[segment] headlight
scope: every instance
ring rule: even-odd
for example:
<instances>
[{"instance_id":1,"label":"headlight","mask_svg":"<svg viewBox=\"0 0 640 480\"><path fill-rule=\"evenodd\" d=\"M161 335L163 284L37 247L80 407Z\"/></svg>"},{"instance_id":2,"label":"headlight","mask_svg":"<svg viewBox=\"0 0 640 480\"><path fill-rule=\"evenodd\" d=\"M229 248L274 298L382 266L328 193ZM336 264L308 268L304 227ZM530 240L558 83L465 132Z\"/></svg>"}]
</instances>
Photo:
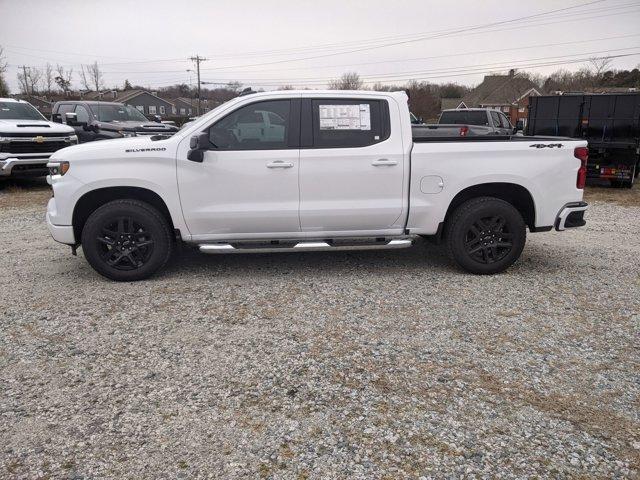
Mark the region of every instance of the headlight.
<instances>
[{"instance_id":1,"label":"headlight","mask_svg":"<svg viewBox=\"0 0 640 480\"><path fill-rule=\"evenodd\" d=\"M127 138L129 137L133 137L137 136L135 132L125 131L119 131L119 132L122 136L123 137Z\"/></svg>"},{"instance_id":2,"label":"headlight","mask_svg":"<svg viewBox=\"0 0 640 480\"><path fill-rule=\"evenodd\" d=\"M69 138L71 144L78 144L78 136L76 135L71 135Z\"/></svg>"},{"instance_id":3,"label":"headlight","mask_svg":"<svg viewBox=\"0 0 640 480\"><path fill-rule=\"evenodd\" d=\"M50 175L64 175L69 170L70 166L69 161L54 161L46 164L49 169Z\"/></svg>"}]
</instances>

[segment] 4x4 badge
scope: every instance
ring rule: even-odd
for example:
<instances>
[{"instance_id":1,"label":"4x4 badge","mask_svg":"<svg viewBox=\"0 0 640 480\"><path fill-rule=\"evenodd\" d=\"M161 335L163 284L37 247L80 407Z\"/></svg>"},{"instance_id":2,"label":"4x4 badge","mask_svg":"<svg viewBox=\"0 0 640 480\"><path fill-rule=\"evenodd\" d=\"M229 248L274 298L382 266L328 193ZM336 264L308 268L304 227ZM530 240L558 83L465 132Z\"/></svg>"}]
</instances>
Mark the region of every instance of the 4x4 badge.
<instances>
[{"instance_id":1,"label":"4x4 badge","mask_svg":"<svg viewBox=\"0 0 640 480\"><path fill-rule=\"evenodd\" d=\"M546 144L538 143L540 144L531 144L530 147L534 147L539 149L542 148L562 148L563 146L564 145L560 143Z\"/></svg>"}]
</instances>

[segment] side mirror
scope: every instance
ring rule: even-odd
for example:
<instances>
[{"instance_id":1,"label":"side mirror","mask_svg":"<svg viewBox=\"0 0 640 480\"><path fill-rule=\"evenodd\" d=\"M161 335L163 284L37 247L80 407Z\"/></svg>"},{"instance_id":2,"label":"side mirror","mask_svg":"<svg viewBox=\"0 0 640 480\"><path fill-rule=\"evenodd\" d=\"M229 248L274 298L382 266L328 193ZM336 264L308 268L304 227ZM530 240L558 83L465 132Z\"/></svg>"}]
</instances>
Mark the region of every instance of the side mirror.
<instances>
[{"instance_id":1,"label":"side mirror","mask_svg":"<svg viewBox=\"0 0 640 480\"><path fill-rule=\"evenodd\" d=\"M56 114L52 114L51 119L52 122L58 123L62 123L62 118L61 114L57 113Z\"/></svg>"},{"instance_id":2,"label":"side mirror","mask_svg":"<svg viewBox=\"0 0 640 480\"><path fill-rule=\"evenodd\" d=\"M77 119L77 114L72 112L67 112L69 113L65 113L65 122L67 125L72 126L84 127L88 124L85 122L79 122Z\"/></svg>"},{"instance_id":3,"label":"side mirror","mask_svg":"<svg viewBox=\"0 0 640 480\"><path fill-rule=\"evenodd\" d=\"M419 123L424 123L423 117L421 116L419 117L418 118Z\"/></svg>"},{"instance_id":4,"label":"side mirror","mask_svg":"<svg viewBox=\"0 0 640 480\"><path fill-rule=\"evenodd\" d=\"M211 146L209 139L209 134L206 132L202 132L196 135L195 135L190 138L190 149L187 155L188 160L200 163L202 163L204 159L204 151L209 150Z\"/></svg>"},{"instance_id":5,"label":"side mirror","mask_svg":"<svg viewBox=\"0 0 640 480\"><path fill-rule=\"evenodd\" d=\"M516 122L516 126L514 128L514 133L518 131L523 131L524 129L524 123L521 119Z\"/></svg>"},{"instance_id":6,"label":"side mirror","mask_svg":"<svg viewBox=\"0 0 640 480\"><path fill-rule=\"evenodd\" d=\"M157 115L153 115L153 118L152 116L153 121L157 123L161 123L161 120L162 122L161 116Z\"/></svg>"}]
</instances>

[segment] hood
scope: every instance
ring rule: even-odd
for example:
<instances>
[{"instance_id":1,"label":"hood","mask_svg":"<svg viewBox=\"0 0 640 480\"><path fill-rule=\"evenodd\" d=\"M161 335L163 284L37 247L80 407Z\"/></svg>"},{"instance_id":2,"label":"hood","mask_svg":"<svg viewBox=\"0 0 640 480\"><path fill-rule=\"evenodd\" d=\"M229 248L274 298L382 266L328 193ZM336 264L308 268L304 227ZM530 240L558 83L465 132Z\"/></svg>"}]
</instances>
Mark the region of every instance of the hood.
<instances>
[{"instance_id":1,"label":"hood","mask_svg":"<svg viewBox=\"0 0 640 480\"><path fill-rule=\"evenodd\" d=\"M168 138L157 140L152 140L151 136L144 136L140 137L122 138L99 141L89 142L64 148L55 152L50 158L53 160L60 160L81 161L85 159L108 158L138 158L142 156L156 156L170 150L174 150L176 146L173 146L167 142Z\"/></svg>"},{"instance_id":2,"label":"hood","mask_svg":"<svg viewBox=\"0 0 640 480\"><path fill-rule=\"evenodd\" d=\"M18 133L23 134L32 134L36 135L49 134L56 134L67 135L76 134L73 128L63 124L41 120L0 119L0 136L5 135L9 135Z\"/></svg>"},{"instance_id":3,"label":"hood","mask_svg":"<svg viewBox=\"0 0 640 480\"><path fill-rule=\"evenodd\" d=\"M111 130L115 131L124 130L126 131L170 133L178 131L177 127L170 125L154 122L127 121L125 122L98 122L99 128L106 130Z\"/></svg>"}]
</instances>

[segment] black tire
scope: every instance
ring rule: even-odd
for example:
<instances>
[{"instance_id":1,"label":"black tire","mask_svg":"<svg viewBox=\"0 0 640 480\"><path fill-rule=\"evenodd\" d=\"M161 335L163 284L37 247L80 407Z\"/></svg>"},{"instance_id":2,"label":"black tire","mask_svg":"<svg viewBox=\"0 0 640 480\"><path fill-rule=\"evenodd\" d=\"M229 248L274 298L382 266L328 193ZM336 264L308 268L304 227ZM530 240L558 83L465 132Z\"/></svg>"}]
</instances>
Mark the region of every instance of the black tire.
<instances>
[{"instance_id":1,"label":"black tire","mask_svg":"<svg viewBox=\"0 0 640 480\"><path fill-rule=\"evenodd\" d=\"M456 209L447 222L445 232L447 248L450 257L463 269L474 274L492 274L504 271L520 257L526 241L526 226L520 212L508 202L492 197L478 197L465 202Z\"/></svg>"},{"instance_id":2,"label":"black tire","mask_svg":"<svg viewBox=\"0 0 640 480\"><path fill-rule=\"evenodd\" d=\"M162 214L152 206L144 202L128 199L112 201L100 207L92 213L85 223L82 233L82 248L86 259L97 272L110 279L118 281L134 281L146 279L165 266L172 254L174 246L170 225Z\"/></svg>"}]
</instances>

